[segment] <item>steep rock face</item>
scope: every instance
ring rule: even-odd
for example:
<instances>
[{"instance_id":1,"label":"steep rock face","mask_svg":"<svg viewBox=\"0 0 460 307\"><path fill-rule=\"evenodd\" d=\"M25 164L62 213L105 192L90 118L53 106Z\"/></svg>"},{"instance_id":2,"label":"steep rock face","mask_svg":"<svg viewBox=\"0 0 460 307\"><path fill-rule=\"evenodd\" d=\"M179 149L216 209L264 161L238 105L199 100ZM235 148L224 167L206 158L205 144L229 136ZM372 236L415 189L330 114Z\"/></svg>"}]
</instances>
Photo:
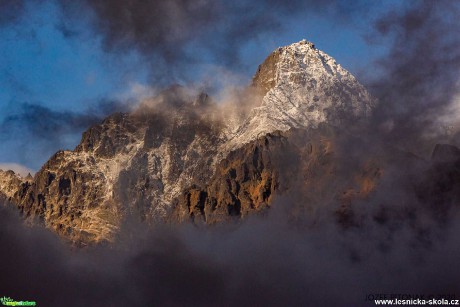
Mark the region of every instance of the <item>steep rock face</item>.
<instances>
[{"instance_id":1,"label":"steep rock face","mask_svg":"<svg viewBox=\"0 0 460 307\"><path fill-rule=\"evenodd\" d=\"M37 218L43 221L47 227L51 228L64 237L76 242L98 242L110 237L117 227L120 215L117 209L107 196L107 179L106 175L91 155L83 155L68 151L59 151L36 174L32 183L22 185L20 190L15 195L16 203L23 214L31 220Z\"/></svg>"},{"instance_id":2,"label":"steep rock face","mask_svg":"<svg viewBox=\"0 0 460 307\"><path fill-rule=\"evenodd\" d=\"M272 89L276 86L277 82L277 69L279 64L281 53L284 48L279 48L271 53L258 68L256 73L253 78L252 82L252 86L259 90L259 94L263 97Z\"/></svg>"},{"instance_id":3,"label":"steep rock face","mask_svg":"<svg viewBox=\"0 0 460 307\"><path fill-rule=\"evenodd\" d=\"M303 41L275 50L258 69L253 81L253 86L259 89L263 96L262 104L258 107L254 108L246 121L230 139L229 146L235 148L251 141L259 136L275 131L286 131L292 128L302 128L315 127L320 123L326 123L341 126L364 119L369 115L375 103L363 86L347 71L331 57L318 49L311 43L304 40Z\"/></svg>"},{"instance_id":4,"label":"steep rock face","mask_svg":"<svg viewBox=\"0 0 460 307\"><path fill-rule=\"evenodd\" d=\"M15 195L21 188L24 185L30 184L33 179L31 178L30 174L25 178L23 178L19 175L10 170L6 171L0 170L0 205L8 203L15 203Z\"/></svg>"},{"instance_id":5,"label":"steep rock face","mask_svg":"<svg viewBox=\"0 0 460 307\"><path fill-rule=\"evenodd\" d=\"M162 220L169 213L171 200L178 196L183 189L193 183L203 184L212 174L215 168L217 150L222 141L219 136L221 127L220 123L212 119L212 114L208 114L205 106L195 102L182 106L179 112L175 114L163 114L159 118L148 116L148 127L144 137L144 145L132 158L129 166L121 171L115 186L114 198L118 203L141 211L141 218L149 220ZM198 99L205 103L208 98L202 95ZM173 117L173 120L165 121L164 116Z\"/></svg>"},{"instance_id":6,"label":"steep rock face","mask_svg":"<svg viewBox=\"0 0 460 307\"><path fill-rule=\"evenodd\" d=\"M215 174L205 186L194 185L187 189L174 202L175 207L172 217L173 221L191 221L197 224L212 224L223 221L238 220L251 214L265 211L278 196L283 205L289 205L291 219L299 220L309 217L321 217L316 211L323 210L330 212L327 216L336 215L339 223L345 225L352 223L352 202L368 197L373 191L381 174L380 165L372 160L365 160L350 168L335 147L337 138L354 138L341 132L337 127L321 123L317 128L307 129L292 129L287 132L277 132L266 135L233 151L218 164Z\"/></svg>"},{"instance_id":7,"label":"steep rock face","mask_svg":"<svg viewBox=\"0 0 460 307\"><path fill-rule=\"evenodd\" d=\"M153 101L147 102L137 111L127 114L115 114L85 132L80 143L74 151L59 151L39 171L31 183L10 182L14 186L20 185L10 196L26 217L33 219L38 218L44 221L45 225L74 242L85 243L108 241L113 239L119 228L123 216L133 212L140 215L142 219L148 221L163 220L168 213L170 201L193 182L202 183L212 171L217 148L220 143L219 135L220 123L216 122L205 110L208 97L202 94L194 100L179 88L175 88L163 93ZM164 103L175 103L175 107L165 106Z\"/></svg>"},{"instance_id":8,"label":"steep rock face","mask_svg":"<svg viewBox=\"0 0 460 307\"><path fill-rule=\"evenodd\" d=\"M232 152L217 165L217 170L209 183L201 187L196 184L185 190L181 196L176 199L172 219L182 222L190 219L196 223L213 224L231 219L244 217L253 212L261 211L268 207L278 186L278 177L276 169L272 162L272 155L283 148L284 138L279 135L274 136L270 134Z\"/></svg>"},{"instance_id":9,"label":"steep rock face","mask_svg":"<svg viewBox=\"0 0 460 307\"><path fill-rule=\"evenodd\" d=\"M216 114L216 107L205 94L198 95L180 87L174 87L144 102L130 114L114 114L84 133L81 141L74 151L60 151L49 160L35 176L34 180L21 183L9 180L13 188L2 192L12 200L28 218L41 218L46 225L72 241L86 243L113 240L126 213L135 213L148 222L164 221L172 212L177 220L193 219L211 223L236 217L242 217L270 206L274 193L283 186L289 187L289 182L306 182L324 193L323 188L312 181L299 181L283 174L295 164L284 165L282 161L294 159L307 172L301 176L312 176L321 181L321 173L330 171L328 145L317 136L313 136L315 145L306 145L303 138L284 148L285 140L299 134L277 135L276 131L288 132L293 129L300 131L316 130L323 122L341 126L349 119L355 120L365 117L372 106L372 101L365 89L346 71L331 58L305 41L275 50L260 67L253 80L253 85L263 97L261 105L253 109L241 126L228 128L229 123ZM308 196L313 199L317 193Z\"/></svg>"},{"instance_id":10,"label":"steep rock face","mask_svg":"<svg viewBox=\"0 0 460 307\"><path fill-rule=\"evenodd\" d=\"M32 182L22 183L13 197L13 201L24 215L31 221L38 219L43 221L45 225L71 241L83 244L110 240L117 231L120 223L122 212L113 200L113 183L117 178L119 170L125 167L137 150L140 139L145 128L142 122L138 122L126 114L114 114L106 119L99 125L91 128L83 135L81 143L77 147L75 151L59 151L37 172Z\"/></svg>"}]
</instances>

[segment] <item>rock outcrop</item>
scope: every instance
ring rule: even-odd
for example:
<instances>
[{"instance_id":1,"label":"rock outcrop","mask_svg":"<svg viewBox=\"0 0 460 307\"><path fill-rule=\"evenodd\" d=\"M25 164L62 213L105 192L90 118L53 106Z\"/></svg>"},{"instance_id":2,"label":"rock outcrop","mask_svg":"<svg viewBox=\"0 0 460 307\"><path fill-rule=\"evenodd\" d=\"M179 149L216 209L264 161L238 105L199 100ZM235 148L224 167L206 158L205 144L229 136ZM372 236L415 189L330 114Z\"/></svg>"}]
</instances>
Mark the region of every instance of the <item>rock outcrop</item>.
<instances>
[{"instance_id":1,"label":"rock outcrop","mask_svg":"<svg viewBox=\"0 0 460 307\"><path fill-rule=\"evenodd\" d=\"M207 95L175 86L144 102L135 110L126 114L114 114L85 132L79 145L72 151L59 151L42 167L32 180L23 180L5 176L0 191L29 219L38 219L67 239L84 244L113 240L126 214L134 214L147 223L155 223L171 219L181 221L192 219L197 223L211 224L235 218L242 218L254 212L261 212L270 206L278 190L289 189L291 183L305 182L319 188L314 181L293 179L285 173L294 165L298 165L292 173L321 180L321 172L331 172L334 163L327 163L330 156L329 143L323 137L321 125L343 127L347 120L358 121L366 117L373 105L372 99L361 84L330 57L317 49L310 42L301 42L277 49L259 68L251 84L262 96L261 105L254 108L246 118L239 121L227 121ZM313 199L317 193L313 192L308 197ZM236 127L231 126L236 122L242 124Z\"/></svg>"},{"instance_id":2,"label":"rock outcrop","mask_svg":"<svg viewBox=\"0 0 460 307\"><path fill-rule=\"evenodd\" d=\"M367 118L375 104L374 100L360 83L347 71L331 57L318 49L311 43L304 40L288 46L278 48L260 65L252 83L253 87L257 88L263 96L261 105L254 108L247 119L230 138L228 146L235 148L273 131L287 131L293 128L309 128L316 127L321 123L326 123L345 128L348 124L363 121Z\"/></svg>"}]
</instances>

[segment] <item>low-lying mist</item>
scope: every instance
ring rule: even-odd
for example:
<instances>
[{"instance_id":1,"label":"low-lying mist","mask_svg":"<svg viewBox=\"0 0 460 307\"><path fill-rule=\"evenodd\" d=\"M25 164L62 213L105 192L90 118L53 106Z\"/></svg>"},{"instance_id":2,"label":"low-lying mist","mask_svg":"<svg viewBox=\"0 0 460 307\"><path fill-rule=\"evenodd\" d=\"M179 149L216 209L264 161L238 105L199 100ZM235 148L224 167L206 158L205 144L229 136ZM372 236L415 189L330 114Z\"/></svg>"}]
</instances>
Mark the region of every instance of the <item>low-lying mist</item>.
<instances>
[{"instance_id":1,"label":"low-lying mist","mask_svg":"<svg viewBox=\"0 0 460 307\"><path fill-rule=\"evenodd\" d=\"M173 306L194 305L198 306L273 305L316 305L341 306L345 304L359 306L372 305L365 298L372 294L399 294L445 296L458 295L459 277L455 268L460 252L458 237L458 223L427 227L429 244L420 240L409 222L401 221L399 225L380 225L370 218L362 228L344 230L331 220L312 227L289 222L289 199L278 198L266 216L249 218L239 225L226 225L202 229L191 225L159 226L149 230L138 223L126 223L118 242L111 246L100 246L81 250L72 248L47 230L37 226L28 228L22 224L17 214L3 207L0 212L0 243L2 247L0 287L5 295L22 300L35 300L42 306L91 306L162 305ZM452 217L458 219L458 208L450 213Z\"/></svg>"}]
</instances>

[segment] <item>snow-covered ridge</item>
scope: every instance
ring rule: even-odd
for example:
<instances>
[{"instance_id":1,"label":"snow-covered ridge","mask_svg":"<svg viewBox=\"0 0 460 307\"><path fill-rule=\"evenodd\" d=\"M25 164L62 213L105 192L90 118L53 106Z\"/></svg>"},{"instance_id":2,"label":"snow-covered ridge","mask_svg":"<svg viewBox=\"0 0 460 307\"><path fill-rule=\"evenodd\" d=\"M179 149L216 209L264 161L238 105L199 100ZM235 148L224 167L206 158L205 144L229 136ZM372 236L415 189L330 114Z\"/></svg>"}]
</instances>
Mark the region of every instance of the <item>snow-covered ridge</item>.
<instances>
[{"instance_id":1,"label":"snow-covered ridge","mask_svg":"<svg viewBox=\"0 0 460 307\"><path fill-rule=\"evenodd\" d=\"M227 149L234 149L255 139L260 136L277 130L286 131L292 128L309 127L315 127L322 122L327 122L339 126L351 120L354 121L365 118L369 115L374 103L366 89L347 71L330 56L316 48L312 43L303 40L288 46L279 48L273 52L261 66L255 78L258 84L268 90L264 96L261 105L253 109L245 123L237 129L234 135L230 135ZM270 65L274 67L267 69L264 65Z\"/></svg>"},{"instance_id":2,"label":"snow-covered ridge","mask_svg":"<svg viewBox=\"0 0 460 307\"><path fill-rule=\"evenodd\" d=\"M207 95L192 93L181 87L174 87L145 102L130 114L113 114L98 125L92 127L83 134L82 140L74 151L60 151L47 162L20 194L16 193L23 180L10 172L0 172L0 197L7 198L17 197L16 202L26 213L43 215L47 226L76 241L89 241L110 240L116 232L124 215L132 211L139 212L145 221L156 221L166 217L175 200L184 190L192 185L205 186L216 170L216 165L232 150L239 148L263 135L277 131L286 131L292 128L315 127L324 121L338 126L367 117L372 108L372 99L362 85L332 58L305 41L276 49L259 68L253 82L254 87L261 90L263 97L259 105L251 110L246 118L239 116L238 107L231 111L220 111Z\"/></svg>"}]
</instances>

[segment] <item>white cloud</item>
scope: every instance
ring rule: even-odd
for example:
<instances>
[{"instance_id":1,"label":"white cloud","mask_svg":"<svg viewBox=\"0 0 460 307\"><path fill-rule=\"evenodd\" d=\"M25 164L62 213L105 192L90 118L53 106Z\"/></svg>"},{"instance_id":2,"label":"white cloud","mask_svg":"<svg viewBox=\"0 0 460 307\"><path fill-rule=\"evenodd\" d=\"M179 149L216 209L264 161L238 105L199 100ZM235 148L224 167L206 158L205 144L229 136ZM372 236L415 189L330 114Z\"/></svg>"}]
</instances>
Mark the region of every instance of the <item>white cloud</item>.
<instances>
[{"instance_id":1,"label":"white cloud","mask_svg":"<svg viewBox=\"0 0 460 307\"><path fill-rule=\"evenodd\" d=\"M14 171L15 173L20 175L23 177L27 176L30 173L32 176L35 172L35 171L25 166L15 163L0 163L0 169L5 171L10 170Z\"/></svg>"}]
</instances>

